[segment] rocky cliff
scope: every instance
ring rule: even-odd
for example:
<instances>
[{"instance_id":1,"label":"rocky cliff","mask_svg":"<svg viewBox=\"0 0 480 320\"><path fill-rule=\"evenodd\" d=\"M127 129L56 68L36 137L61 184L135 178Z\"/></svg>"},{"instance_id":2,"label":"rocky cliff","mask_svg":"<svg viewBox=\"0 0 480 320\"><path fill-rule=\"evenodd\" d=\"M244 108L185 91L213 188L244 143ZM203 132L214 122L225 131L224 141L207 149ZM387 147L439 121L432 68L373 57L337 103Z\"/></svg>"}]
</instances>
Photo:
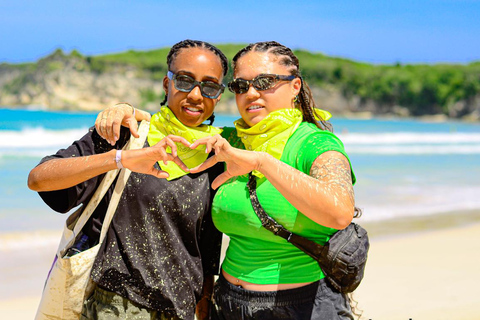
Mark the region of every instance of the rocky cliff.
<instances>
[{"instance_id":1,"label":"rocky cliff","mask_svg":"<svg viewBox=\"0 0 480 320\"><path fill-rule=\"evenodd\" d=\"M112 65L101 72L94 70L88 60L82 57L73 55L67 56L58 51L56 53L34 64L15 68L11 66L0 65L0 105L11 106L35 105L56 110L82 110L89 111L102 109L121 101L126 101L144 108L153 108L153 100L160 99L163 91L161 81L154 81L149 73L125 64Z\"/></svg>"}]
</instances>

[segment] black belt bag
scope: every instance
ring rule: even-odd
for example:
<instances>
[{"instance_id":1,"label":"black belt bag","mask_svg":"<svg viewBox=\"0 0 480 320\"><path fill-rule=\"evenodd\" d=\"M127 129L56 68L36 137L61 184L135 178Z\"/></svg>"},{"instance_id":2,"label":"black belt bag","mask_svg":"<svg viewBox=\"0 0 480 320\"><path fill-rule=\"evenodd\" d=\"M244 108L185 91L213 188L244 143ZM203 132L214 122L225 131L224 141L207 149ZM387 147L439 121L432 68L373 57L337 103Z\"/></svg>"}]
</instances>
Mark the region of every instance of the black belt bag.
<instances>
[{"instance_id":1,"label":"black belt bag","mask_svg":"<svg viewBox=\"0 0 480 320\"><path fill-rule=\"evenodd\" d=\"M344 293L349 293L354 291L358 286L363 278L369 246L369 241L367 231L358 224L352 223L346 228L335 233L325 245L321 245L315 242L289 231L267 214L259 202L256 192L256 179L250 172L249 176L248 187L253 208L255 212L261 221L263 227L291 243L306 253L318 262L328 281L337 291Z\"/></svg>"}]
</instances>

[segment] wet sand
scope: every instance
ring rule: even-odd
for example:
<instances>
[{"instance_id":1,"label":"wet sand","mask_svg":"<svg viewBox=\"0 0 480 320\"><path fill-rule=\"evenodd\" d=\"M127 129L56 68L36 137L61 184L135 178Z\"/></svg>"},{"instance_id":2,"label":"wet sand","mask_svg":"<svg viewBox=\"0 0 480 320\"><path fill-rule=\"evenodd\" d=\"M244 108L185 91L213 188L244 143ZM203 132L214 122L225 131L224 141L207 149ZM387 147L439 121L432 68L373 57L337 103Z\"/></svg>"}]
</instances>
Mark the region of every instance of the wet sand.
<instances>
[{"instance_id":1,"label":"wet sand","mask_svg":"<svg viewBox=\"0 0 480 320\"><path fill-rule=\"evenodd\" d=\"M478 275L480 262L480 212L470 212L372 223L362 223L371 235L371 247L364 280L353 296L359 303L358 307L364 311L362 319L383 320L405 320L478 319L480 297L476 289L480 284ZM0 310L4 319L33 320L41 294L43 284L57 246L55 239L59 238L60 233L50 232L35 235L40 239L30 250L12 250L10 246L5 246L5 235L0 236ZM15 241L19 236L15 236L8 241Z\"/></svg>"}]
</instances>

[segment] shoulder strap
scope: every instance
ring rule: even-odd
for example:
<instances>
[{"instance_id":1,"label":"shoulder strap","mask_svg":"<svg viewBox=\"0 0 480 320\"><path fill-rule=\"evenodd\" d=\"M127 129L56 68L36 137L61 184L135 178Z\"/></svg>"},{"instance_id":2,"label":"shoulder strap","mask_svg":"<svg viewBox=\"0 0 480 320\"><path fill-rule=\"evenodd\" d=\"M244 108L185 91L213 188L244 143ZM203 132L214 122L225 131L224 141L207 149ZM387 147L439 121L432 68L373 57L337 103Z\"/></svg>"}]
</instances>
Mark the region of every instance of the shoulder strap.
<instances>
[{"instance_id":1,"label":"shoulder strap","mask_svg":"<svg viewBox=\"0 0 480 320\"><path fill-rule=\"evenodd\" d=\"M130 169L124 168L121 171L118 179L104 219L100 236L99 243L102 243L105 237L110 224L119 202L127 181L131 173ZM142 121L138 130L139 138L136 138L132 136L126 147L127 150L135 149L139 149L143 147L145 143L149 129L149 121Z\"/></svg>"},{"instance_id":2,"label":"shoulder strap","mask_svg":"<svg viewBox=\"0 0 480 320\"><path fill-rule=\"evenodd\" d=\"M262 222L262 226L276 235L283 238L316 260L320 259L322 252L325 247L317 243L299 235L292 233L280 224L273 218L267 214L259 202L256 190L256 177L249 172L249 180L247 185L249 190L251 203L256 214Z\"/></svg>"}]
</instances>

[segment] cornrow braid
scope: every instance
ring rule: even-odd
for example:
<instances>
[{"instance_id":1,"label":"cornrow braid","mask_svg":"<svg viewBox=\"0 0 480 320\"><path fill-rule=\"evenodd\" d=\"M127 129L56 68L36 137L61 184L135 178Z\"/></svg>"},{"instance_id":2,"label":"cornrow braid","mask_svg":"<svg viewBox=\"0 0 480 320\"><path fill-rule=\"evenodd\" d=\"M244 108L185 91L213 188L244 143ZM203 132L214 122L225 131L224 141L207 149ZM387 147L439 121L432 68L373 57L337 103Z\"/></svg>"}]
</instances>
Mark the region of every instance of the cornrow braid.
<instances>
[{"instance_id":1,"label":"cornrow braid","mask_svg":"<svg viewBox=\"0 0 480 320\"><path fill-rule=\"evenodd\" d=\"M181 49L188 48L203 48L208 50L212 52L220 58L222 66L223 72L223 76L227 75L228 67L228 60L224 54L216 47L209 43L203 41L187 39L177 43L172 47L167 56L167 65L170 71L171 65Z\"/></svg>"},{"instance_id":2,"label":"cornrow braid","mask_svg":"<svg viewBox=\"0 0 480 320\"><path fill-rule=\"evenodd\" d=\"M212 115L206 120L209 121L209 125L213 125L215 119L215 115L213 112Z\"/></svg>"},{"instance_id":3,"label":"cornrow braid","mask_svg":"<svg viewBox=\"0 0 480 320\"><path fill-rule=\"evenodd\" d=\"M164 99L160 104L162 106L163 106L167 103L168 97L168 96L166 93Z\"/></svg>"},{"instance_id":4,"label":"cornrow braid","mask_svg":"<svg viewBox=\"0 0 480 320\"><path fill-rule=\"evenodd\" d=\"M268 41L266 42L259 42L251 44L240 50L234 57L232 61L234 69L239 58L252 51L255 52L263 52L274 55L279 58L279 64L288 67L290 70L290 74L297 76L301 79L302 84L296 105L302 112L304 120L315 125L319 128L323 130L333 131L333 128L331 124L325 120L317 121L315 117L317 108L310 89L308 85L302 77L299 68L299 61L292 51L292 50L275 41ZM321 120L321 115L317 117Z\"/></svg>"}]
</instances>

